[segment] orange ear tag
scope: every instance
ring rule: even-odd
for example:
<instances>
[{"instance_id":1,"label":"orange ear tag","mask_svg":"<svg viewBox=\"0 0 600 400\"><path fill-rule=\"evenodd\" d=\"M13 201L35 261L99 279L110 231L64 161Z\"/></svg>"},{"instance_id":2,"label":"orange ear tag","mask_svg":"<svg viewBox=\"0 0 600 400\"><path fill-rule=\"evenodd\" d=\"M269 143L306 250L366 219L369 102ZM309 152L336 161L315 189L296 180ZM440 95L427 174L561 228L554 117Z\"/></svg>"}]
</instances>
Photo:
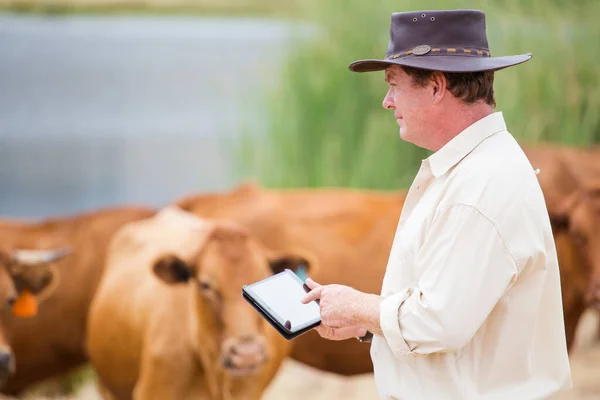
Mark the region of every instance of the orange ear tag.
<instances>
[{"instance_id":1,"label":"orange ear tag","mask_svg":"<svg viewBox=\"0 0 600 400\"><path fill-rule=\"evenodd\" d=\"M36 315L38 311L38 305L37 300L31 292L23 290L16 300L13 305L12 310L13 315L17 317L24 318L32 317Z\"/></svg>"}]
</instances>

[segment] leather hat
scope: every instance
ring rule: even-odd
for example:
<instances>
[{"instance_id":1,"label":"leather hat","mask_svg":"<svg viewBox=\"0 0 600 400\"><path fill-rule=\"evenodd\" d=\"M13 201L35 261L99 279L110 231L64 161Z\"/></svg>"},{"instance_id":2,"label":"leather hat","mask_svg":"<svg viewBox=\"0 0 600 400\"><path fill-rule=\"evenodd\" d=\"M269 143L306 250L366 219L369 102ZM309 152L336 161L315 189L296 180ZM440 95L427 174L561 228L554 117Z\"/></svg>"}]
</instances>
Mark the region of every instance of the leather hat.
<instances>
[{"instance_id":1,"label":"leather hat","mask_svg":"<svg viewBox=\"0 0 600 400\"><path fill-rule=\"evenodd\" d=\"M492 57L488 44L486 32L485 14L479 10L439 10L437 11L422 11L393 13L391 18L390 39L385 57L381 60L377 59L358 60L349 65L350 70L356 72L378 71L395 64L429 70L452 72L462 72L495 71L525 62L532 57L531 53L510 56Z\"/></svg>"}]
</instances>

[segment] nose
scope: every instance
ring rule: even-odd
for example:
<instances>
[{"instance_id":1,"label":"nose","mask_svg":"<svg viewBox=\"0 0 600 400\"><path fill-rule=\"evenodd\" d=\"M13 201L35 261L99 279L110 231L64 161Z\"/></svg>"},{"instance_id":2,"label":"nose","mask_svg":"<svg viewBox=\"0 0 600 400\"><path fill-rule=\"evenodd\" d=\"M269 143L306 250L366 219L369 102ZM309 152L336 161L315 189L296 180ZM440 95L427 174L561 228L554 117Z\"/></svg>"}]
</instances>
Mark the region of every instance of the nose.
<instances>
[{"instance_id":1,"label":"nose","mask_svg":"<svg viewBox=\"0 0 600 400\"><path fill-rule=\"evenodd\" d=\"M236 338L230 338L224 342L222 350L222 365L225 371L231 375L236 376L244 376L253 374L259 371L261 366L267 361L267 351L263 336L248 336Z\"/></svg>"},{"instance_id":2,"label":"nose","mask_svg":"<svg viewBox=\"0 0 600 400\"><path fill-rule=\"evenodd\" d=\"M385 109L390 110L395 108L394 106L393 97L391 94L391 88L386 94L386 95L384 98L382 105Z\"/></svg>"},{"instance_id":3,"label":"nose","mask_svg":"<svg viewBox=\"0 0 600 400\"><path fill-rule=\"evenodd\" d=\"M15 367L14 358L11 352L8 350L1 349L0 352L0 383L4 383L10 374L13 374L15 371Z\"/></svg>"}]
</instances>

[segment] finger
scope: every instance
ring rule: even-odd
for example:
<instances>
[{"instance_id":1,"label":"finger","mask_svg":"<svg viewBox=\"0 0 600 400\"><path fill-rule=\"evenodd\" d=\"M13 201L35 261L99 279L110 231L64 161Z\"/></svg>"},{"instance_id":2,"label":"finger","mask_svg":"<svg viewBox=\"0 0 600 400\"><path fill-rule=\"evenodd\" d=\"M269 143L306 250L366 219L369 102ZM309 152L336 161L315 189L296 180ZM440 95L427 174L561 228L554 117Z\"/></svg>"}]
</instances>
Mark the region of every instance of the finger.
<instances>
[{"instance_id":1,"label":"finger","mask_svg":"<svg viewBox=\"0 0 600 400\"><path fill-rule=\"evenodd\" d=\"M321 285L316 282L310 278L307 278L305 282L306 284L311 290L321 286Z\"/></svg>"},{"instance_id":2,"label":"finger","mask_svg":"<svg viewBox=\"0 0 600 400\"><path fill-rule=\"evenodd\" d=\"M366 329L356 326L352 327L336 328L335 327L336 335L342 336L346 338L356 337L360 337L366 335L367 331Z\"/></svg>"},{"instance_id":3,"label":"finger","mask_svg":"<svg viewBox=\"0 0 600 400\"><path fill-rule=\"evenodd\" d=\"M319 334L321 337L329 339L329 337L331 333L332 328L329 327L324 325L318 325L315 329Z\"/></svg>"},{"instance_id":4,"label":"finger","mask_svg":"<svg viewBox=\"0 0 600 400\"><path fill-rule=\"evenodd\" d=\"M367 333L363 328L355 327L346 327L342 328L331 328L330 335L332 340L345 340L359 336L363 336Z\"/></svg>"},{"instance_id":5,"label":"finger","mask_svg":"<svg viewBox=\"0 0 600 400\"><path fill-rule=\"evenodd\" d=\"M337 328L325 325L320 325L315 328L321 337L326 339L339 341L362 336L366 335L366 329L358 327L353 327Z\"/></svg>"},{"instance_id":6,"label":"finger","mask_svg":"<svg viewBox=\"0 0 600 400\"><path fill-rule=\"evenodd\" d=\"M306 304L310 302L315 300L320 299L321 295L322 292L324 287L320 286L312 290L303 297L302 302L304 304Z\"/></svg>"}]
</instances>

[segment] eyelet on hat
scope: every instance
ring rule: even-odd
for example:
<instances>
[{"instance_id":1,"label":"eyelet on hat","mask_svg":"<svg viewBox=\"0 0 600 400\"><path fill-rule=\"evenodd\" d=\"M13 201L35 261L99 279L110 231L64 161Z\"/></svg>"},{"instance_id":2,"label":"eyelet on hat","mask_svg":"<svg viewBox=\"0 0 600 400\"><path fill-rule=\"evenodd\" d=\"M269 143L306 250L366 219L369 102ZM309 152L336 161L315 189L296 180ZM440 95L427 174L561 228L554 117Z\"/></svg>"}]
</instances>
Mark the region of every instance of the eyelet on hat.
<instances>
[{"instance_id":1,"label":"eyelet on hat","mask_svg":"<svg viewBox=\"0 0 600 400\"><path fill-rule=\"evenodd\" d=\"M431 17L430 19L432 22L435 21L435 17Z\"/></svg>"},{"instance_id":2,"label":"eyelet on hat","mask_svg":"<svg viewBox=\"0 0 600 400\"><path fill-rule=\"evenodd\" d=\"M426 14L424 13L420 16L423 18L427 17L426 16Z\"/></svg>"},{"instance_id":3,"label":"eyelet on hat","mask_svg":"<svg viewBox=\"0 0 600 400\"><path fill-rule=\"evenodd\" d=\"M413 22L416 23L417 22L417 18L415 18L417 17L413 18Z\"/></svg>"}]
</instances>

